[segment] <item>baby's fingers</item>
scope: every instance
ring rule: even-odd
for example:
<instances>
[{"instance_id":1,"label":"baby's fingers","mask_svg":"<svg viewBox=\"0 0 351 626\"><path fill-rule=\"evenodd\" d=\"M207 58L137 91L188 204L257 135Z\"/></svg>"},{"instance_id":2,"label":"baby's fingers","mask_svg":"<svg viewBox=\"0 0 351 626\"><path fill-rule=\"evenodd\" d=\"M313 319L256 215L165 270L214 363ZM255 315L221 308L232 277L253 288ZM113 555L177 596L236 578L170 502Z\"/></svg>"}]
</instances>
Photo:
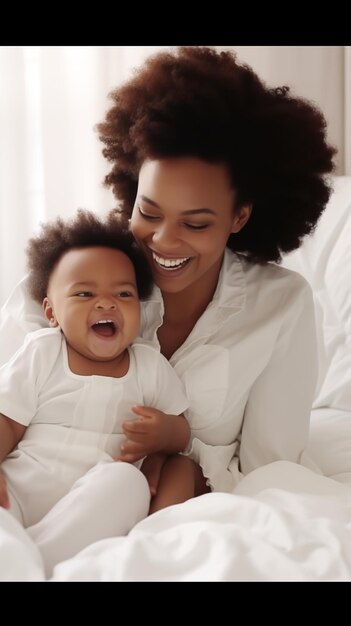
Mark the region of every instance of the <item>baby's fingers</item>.
<instances>
[{"instance_id":1,"label":"baby's fingers","mask_svg":"<svg viewBox=\"0 0 351 626\"><path fill-rule=\"evenodd\" d=\"M133 432L122 427L123 432L126 438L126 442L134 443L140 445L144 445L148 437L148 433L140 432Z\"/></svg>"},{"instance_id":2,"label":"baby's fingers","mask_svg":"<svg viewBox=\"0 0 351 626\"><path fill-rule=\"evenodd\" d=\"M130 463L134 463L142 459L145 455L137 453L122 453L114 459L117 461L120 461Z\"/></svg>"},{"instance_id":3,"label":"baby's fingers","mask_svg":"<svg viewBox=\"0 0 351 626\"><path fill-rule=\"evenodd\" d=\"M139 444L129 440L122 444L120 454L116 458L116 460L128 462L133 463L143 458L146 454L144 447Z\"/></svg>"},{"instance_id":4,"label":"baby's fingers","mask_svg":"<svg viewBox=\"0 0 351 626\"><path fill-rule=\"evenodd\" d=\"M129 434L144 434L148 431L147 430L146 422L141 418L142 419L134 420L128 420L123 422L122 427L124 432Z\"/></svg>"}]
</instances>

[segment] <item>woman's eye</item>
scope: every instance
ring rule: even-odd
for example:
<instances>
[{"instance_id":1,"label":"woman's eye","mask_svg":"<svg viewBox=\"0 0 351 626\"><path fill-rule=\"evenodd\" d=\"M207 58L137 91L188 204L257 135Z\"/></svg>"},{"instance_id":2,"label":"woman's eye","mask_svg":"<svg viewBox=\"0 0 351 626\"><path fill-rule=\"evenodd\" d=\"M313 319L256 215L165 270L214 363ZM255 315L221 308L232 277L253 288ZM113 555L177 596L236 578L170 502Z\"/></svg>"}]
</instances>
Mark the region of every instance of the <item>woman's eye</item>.
<instances>
[{"instance_id":1,"label":"woman's eye","mask_svg":"<svg viewBox=\"0 0 351 626\"><path fill-rule=\"evenodd\" d=\"M140 215L145 219L150 220L155 220L159 219L159 217L154 215L151 215L143 211L140 206L138 206L138 210Z\"/></svg>"},{"instance_id":2,"label":"woman's eye","mask_svg":"<svg viewBox=\"0 0 351 626\"><path fill-rule=\"evenodd\" d=\"M160 216L147 213L139 206L138 205L138 210L141 217L144 219L151 221L157 221L161 219ZM190 230L197 231L201 231L207 229L211 224L205 223L207 224L196 224L186 223L185 221L184 226Z\"/></svg>"},{"instance_id":3,"label":"woman's eye","mask_svg":"<svg viewBox=\"0 0 351 626\"><path fill-rule=\"evenodd\" d=\"M199 230L204 230L210 226L210 224L193 224L185 223L184 225L188 228L192 230L196 230L201 231Z\"/></svg>"}]
</instances>

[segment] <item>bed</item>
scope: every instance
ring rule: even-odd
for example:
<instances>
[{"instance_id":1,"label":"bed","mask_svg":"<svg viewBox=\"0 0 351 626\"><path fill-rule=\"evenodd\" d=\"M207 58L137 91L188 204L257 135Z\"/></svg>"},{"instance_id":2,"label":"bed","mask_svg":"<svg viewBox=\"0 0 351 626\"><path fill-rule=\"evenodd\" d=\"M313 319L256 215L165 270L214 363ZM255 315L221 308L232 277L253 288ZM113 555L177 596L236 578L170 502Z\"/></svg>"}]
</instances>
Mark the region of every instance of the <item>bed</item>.
<instances>
[{"instance_id":1,"label":"bed","mask_svg":"<svg viewBox=\"0 0 351 626\"><path fill-rule=\"evenodd\" d=\"M128 536L103 540L88 547L72 559L56 566L50 581L351 581L351 244L351 177L338 177L333 180L334 193L316 231L301 248L284 259L284 265L303 274L311 284L315 298L320 364L319 382L311 417L311 433L308 454L315 471L282 460L260 468L244 478L233 494L212 493L182 504L165 509L139 523ZM38 554L23 529L4 509L0 509L0 580L25 581L45 581L43 570Z\"/></svg>"}]
</instances>

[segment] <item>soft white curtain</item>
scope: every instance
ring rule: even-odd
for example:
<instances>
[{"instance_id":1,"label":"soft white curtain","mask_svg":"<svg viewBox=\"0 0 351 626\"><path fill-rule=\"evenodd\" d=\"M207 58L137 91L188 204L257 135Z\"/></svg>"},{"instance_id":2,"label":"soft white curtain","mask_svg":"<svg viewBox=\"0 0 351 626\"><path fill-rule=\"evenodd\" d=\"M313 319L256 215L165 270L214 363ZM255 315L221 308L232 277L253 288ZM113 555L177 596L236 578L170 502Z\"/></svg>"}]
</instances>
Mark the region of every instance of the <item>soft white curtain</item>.
<instances>
[{"instance_id":1,"label":"soft white curtain","mask_svg":"<svg viewBox=\"0 0 351 626\"><path fill-rule=\"evenodd\" d=\"M351 173L351 47L345 47L344 50L344 127L343 131L344 141L344 151L345 159L344 166L345 168L343 173L350 175Z\"/></svg>"},{"instance_id":2,"label":"soft white curtain","mask_svg":"<svg viewBox=\"0 0 351 626\"><path fill-rule=\"evenodd\" d=\"M0 306L25 271L25 244L41 222L59 215L70 216L79 206L103 213L115 204L112 193L103 188L102 181L107 168L94 127L102 118L109 105L107 95L110 90L130 75L132 68L138 66L146 56L161 47L0 47ZM337 47L234 47L240 60L249 63L271 86L288 84L299 94L316 101L325 113L329 126L329 138L339 149L338 173L351 173L350 119L347 113L351 106L351 48Z\"/></svg>"}]
</instances>

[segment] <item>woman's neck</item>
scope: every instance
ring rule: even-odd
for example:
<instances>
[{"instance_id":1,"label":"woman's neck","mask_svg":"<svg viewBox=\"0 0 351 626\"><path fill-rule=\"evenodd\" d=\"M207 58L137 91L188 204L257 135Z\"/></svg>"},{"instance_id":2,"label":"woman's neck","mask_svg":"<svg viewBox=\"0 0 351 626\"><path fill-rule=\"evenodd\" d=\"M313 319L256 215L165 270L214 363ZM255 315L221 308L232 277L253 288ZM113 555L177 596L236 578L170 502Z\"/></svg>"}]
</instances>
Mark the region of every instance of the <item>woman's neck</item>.
<instances>
[{"instance_id":1,"label":"woman's neck","mask_svg":"<svg viewBox=\"0 0 351 626\"><path fill-rule=\"evenodd\" d=\"M213 268L199 279L196 283L192 284L181 292L174 293L166 292L162 293L164 305L164 318L163 323L166 324L178 325L187 324L192 321L194 326L204 312L211 301L216 290L221 266L221 261L217 266Z\"/></svg>"},{"instance_id":2,"label":"woman's neck","mask_svg":"<svg viewBox=\"0 0 351 626\"><path fill-rule=\"evenodd\" d=\"M192 328L204 312L212 298L214 291L211 296L200 293L198 297L194 289L189 288L179 293L163 293L164 313L163 324L169 324L175 326L192 323Z\"/></svg>"},{"instance_id":3,"label":"woman's neck","mask_svg":"<svg viewBox=\"0 0 351 626\"><path fill-rule=\"evenodd\" d=\"M215 292L217 286L221 263L218 266L213 268L211 272L208 272L196 282L181 292L175 293L163 293L164 308L165 310L163 322L157 332L162 354L168 359L182 346L211 301Z\"/></svg>"}]
</instances>

